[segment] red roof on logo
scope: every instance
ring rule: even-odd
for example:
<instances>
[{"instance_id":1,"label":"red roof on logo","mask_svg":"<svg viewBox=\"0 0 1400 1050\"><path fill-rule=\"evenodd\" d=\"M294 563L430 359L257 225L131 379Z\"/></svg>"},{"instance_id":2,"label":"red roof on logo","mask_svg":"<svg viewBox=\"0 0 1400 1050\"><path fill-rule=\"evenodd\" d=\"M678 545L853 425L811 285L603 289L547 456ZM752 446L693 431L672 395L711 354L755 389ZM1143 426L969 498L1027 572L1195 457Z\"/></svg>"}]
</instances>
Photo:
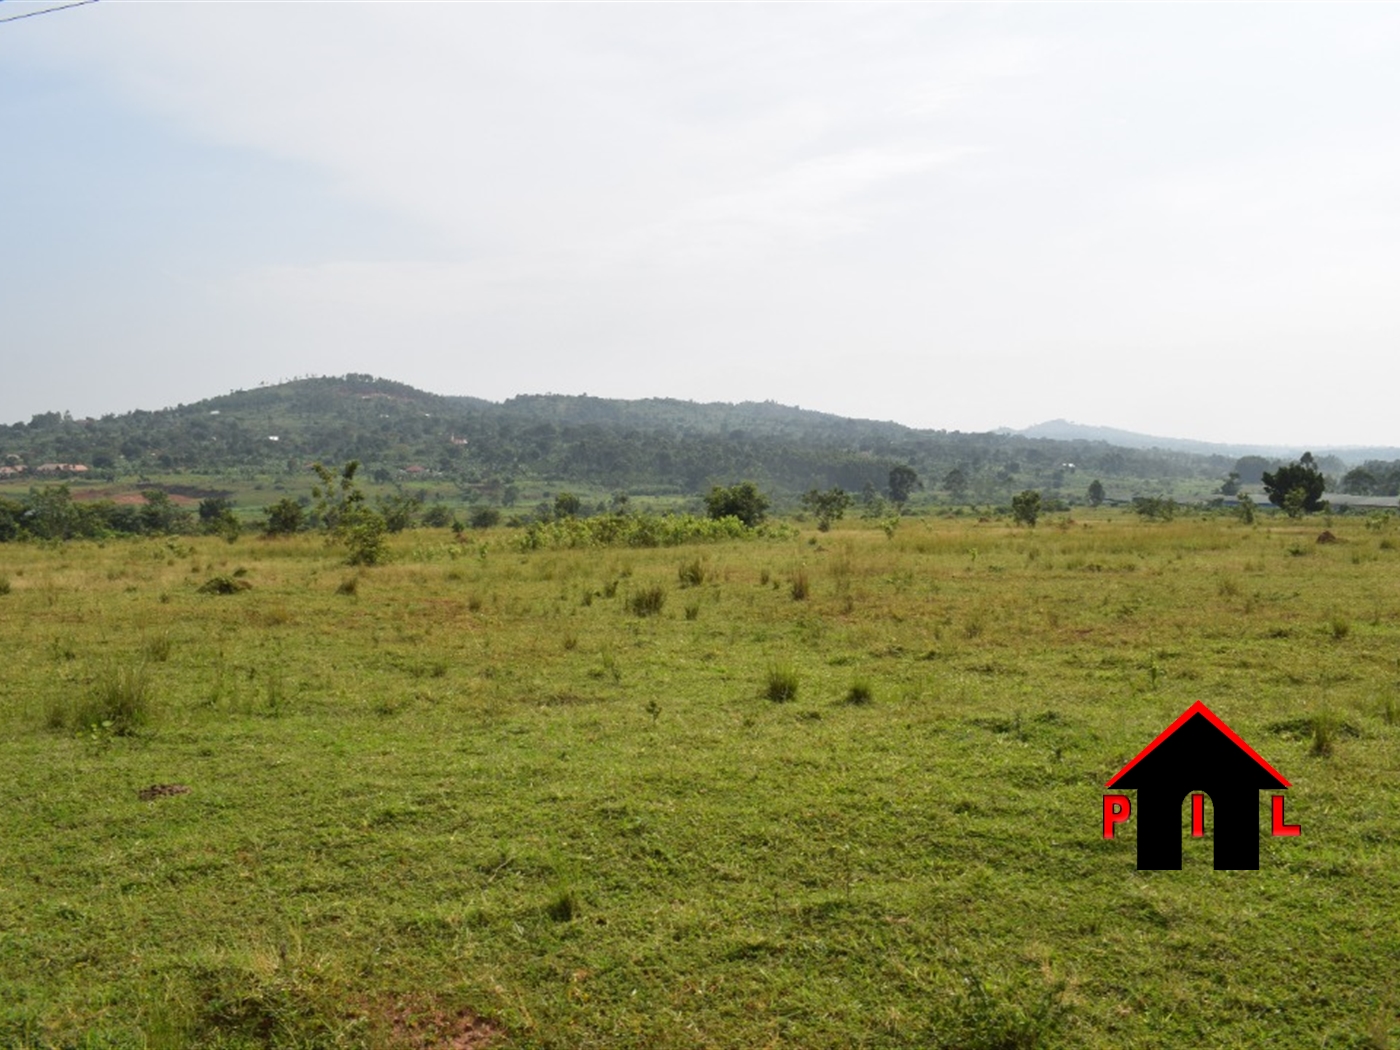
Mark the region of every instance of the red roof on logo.
<instances>
[{"instance_id":1,"label":"red roof on logo","mask_svg":"<svg viewBox=\"0 0 1400 1050\"><path fill-rule=\"evenodd\" d=\"M1189 708L1109 780L1105 786L1111 787L1195 715L1201 715L1247 755L1281 782L1284 787L1291 786L1288 781L1241 738L1203 703L1198 701Z\"/></svg>"}]
</instances>

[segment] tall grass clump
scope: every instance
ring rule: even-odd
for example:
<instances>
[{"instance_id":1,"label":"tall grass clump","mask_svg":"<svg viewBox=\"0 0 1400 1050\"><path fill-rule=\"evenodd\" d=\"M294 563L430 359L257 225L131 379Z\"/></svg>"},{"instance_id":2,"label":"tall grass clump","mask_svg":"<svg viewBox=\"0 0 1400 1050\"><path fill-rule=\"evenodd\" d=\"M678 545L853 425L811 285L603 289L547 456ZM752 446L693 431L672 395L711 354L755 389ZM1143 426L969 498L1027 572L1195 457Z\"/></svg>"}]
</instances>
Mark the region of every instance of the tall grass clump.
<instances>
[{"instance_id":1,"label":"tall grass clump","mask_svg":"<svg viewBox=\"0 0 1400 1050\"><path fill-rule=\"evenodd\" d=\"M680 566L678 570L678 576L682 587L697 587L703 583L705 575L703 565L698 557Z\"/></svg>"},{"instance_id":2,"label":"tall grass clump","mask_svg":"<svg viewBox=\"0 0 1400 1050\"><path fill-rule=\"evenodd\" d=\"M10 578L6 575L0 574L0 596L7 595L11 593L12 586Z\"/></svg>"},{"instance_id":3,"label":"tall grass clump","mask_svg":"<svg viewBox=\"0 0 1400 1050\"><path fill-rule=\"evenodd\" d=\"M777 664L768 668L765 693L766 698L774 702L789 702L796 698L798 687L798 674L791 664Z\"/></svg>"},{"instance_id":4,"label":"tall grass clump","mask_svg":"<svg viewBox=\"0 0 1400 1050\"><path fill-rule=\"evenodd\" d=\"M143 652L147 660L155 662L167 662L170 656L172 647L172 641L167 631L147 637L143 643Z\"/></svg>"},{"instance_id":5,"label":"tall grass clump","mask_svg":"<svg viewBox=\"0 0 1400 1050\"><path fill-rule=\"evenodd\" d=\"M851 705L864 705L872 702L874 696L872 687L868 679L860 678L852 683L846 695L844 702Z\"/></svg>"},{"instance_id":6,"label":"tall grass clump","mask_svg":"<svg viewBox=\"0 0 1400 1050\"><path fill-rule=\"evenodd\" d=\"M1330 757L1334 750L1337 733L1337 726L1336 719L1329 713L1324 712L1314 716L1312 720L1312 741L1309 753L1316 757Z\"/></svg>"},{"instance_id":7,"label":"tall grass clump","mask_svg":"<svg viewBox=\"0 0 1400 1050\"><path fill-rule=\"evenodd\" d=\"M664 605L666 594L665 590L658 584L638 591L631 596L628 603L632 613L642 617L660 614Z\"/></svg>"},{"instance_id":8,"label":"tall grass clump","mask_svg":"<svg viewBox=\"0 0 1400 1050\"><path fill-rule=\"evenodd\" d=\"M798 569L793 578L791 586L791 596L794 601L805 601L810 595L810 585L805 569Z\"/></svg>"},{"instance_id":9,"label":"tall grass clump","mask_svg":"<svg viewBox=\"0 0 1400 1050\"><path fill-rule=\"evenodd\" d=\"M133 665L110 664L100 669L86 692L80 696L63 699L51 705L48 714L49 728L81 731L90 729L101 730L114 736L131 736L150 722L153 707L150 676L143 662Z\"/></svg>"}]
</instances>

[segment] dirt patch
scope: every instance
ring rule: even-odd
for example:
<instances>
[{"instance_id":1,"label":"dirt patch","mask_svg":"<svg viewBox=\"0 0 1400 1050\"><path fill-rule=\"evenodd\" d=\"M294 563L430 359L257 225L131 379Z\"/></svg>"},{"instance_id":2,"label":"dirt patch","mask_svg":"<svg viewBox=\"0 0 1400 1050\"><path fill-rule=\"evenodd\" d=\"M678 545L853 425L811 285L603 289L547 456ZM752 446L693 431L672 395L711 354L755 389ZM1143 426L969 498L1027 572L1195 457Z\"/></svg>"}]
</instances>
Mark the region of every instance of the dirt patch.
<instances>
[{"instance_id":1,"label":"dirt patch","mask_svg":"<svg viewBox=\"0 0 1400 1050\"><path fill-rule=\"evenodd\" d=\"M426 994L382 998L370 1004L367 1011L375 1036L383 1041L380 1045L397 1050L481 1050L491 1045L503 1032L500 1028L465 1008L447 1006Z\"/></svg>"}]
</instances>

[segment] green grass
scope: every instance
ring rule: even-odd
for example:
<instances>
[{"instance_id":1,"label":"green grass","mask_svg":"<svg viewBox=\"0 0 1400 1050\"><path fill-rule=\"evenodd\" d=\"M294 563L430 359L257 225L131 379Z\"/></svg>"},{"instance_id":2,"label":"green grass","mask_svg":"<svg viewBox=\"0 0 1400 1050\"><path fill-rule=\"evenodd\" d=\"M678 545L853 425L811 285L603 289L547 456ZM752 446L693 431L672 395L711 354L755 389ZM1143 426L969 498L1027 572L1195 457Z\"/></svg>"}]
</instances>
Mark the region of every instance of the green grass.
<instances>
[{"instance_id":1,"label":"green grass","mask_svg":"<svg viewBox=\"0 0 1400 1050\"><path fill-rule=\"evenodd\" d=\"M1400 876L1399 563L1358 520L1332 524L1343 545L1315 545L1316 522L1243 525L1187 515L1161 525L1105 514L1026 530L968 518L837 529L824 538L706 544L702 576L680 601L639 616L631 601L692 561L674 550L515 550L510 532L410 532L390 539L391 562L347 577L342 555L313 538L140 540L59 547L0 545L6 673L0 697L0 851L0 1047L432 1047L486 1024L504 1047L951 1047L1370 1046L1400 1039L1393 982ZM1104 781L1193 701L1203 700L1292 781L1287 810L1303 837L1264 840L1260 872L1214 872L1207 840L1186 840L1183 872L1136 872L1132 823L1106 843L1098 819ZM64 716L121 683L146 706L125 736ZM802 686L782 704L769 701L771 670ZM198 593L215 576L251 584L232 596ZM191 790L143 802L137 792L168 783ZM800 570L808 595L795 602L787 585Z\"/></svg>"}]
</instances>

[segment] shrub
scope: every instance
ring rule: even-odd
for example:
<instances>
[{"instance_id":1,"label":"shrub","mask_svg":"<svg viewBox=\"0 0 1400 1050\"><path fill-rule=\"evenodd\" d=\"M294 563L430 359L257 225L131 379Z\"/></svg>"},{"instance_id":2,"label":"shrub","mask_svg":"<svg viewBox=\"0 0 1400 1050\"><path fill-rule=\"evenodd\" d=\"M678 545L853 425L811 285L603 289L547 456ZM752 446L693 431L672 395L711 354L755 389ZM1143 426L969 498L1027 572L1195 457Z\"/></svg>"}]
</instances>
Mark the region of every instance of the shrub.
<instances>
[{"instance_id":1,"label":"shrub","mask_svg":"<svg viewBox=\"0 0 1400 1050\"><path fill-rule=\"evenodd\" d=\"M795 668L787 664L771 666L768 671L765 694L768 699L775 702L788 702L796 698L798 687L798 676Z\"/></svg>"},{"instance_id":2,"label":"shrub","mask_svg":"<svg viewBox=\"0 0 1400 1050\"><path fill-rule=\"evenodd\" d=\"M297 501L290 498L284 498L264 509L266 520L264 531L266 536L282 536L296 534L305 526L305 510Z\"/></svg>"},{"instance_id":3,"label":"shrub","mask_svg":"<svg viewBox=\"0 0 1400 1050\"><path fill-rule=\"evenodd\" d=\"M253 586L247 580L223 575L219 575L211 578L198 588L198 594L230 595L249 589Z\"/></svg>"},{"instance_id":4,"label":"shrub","mask_svg":"<svg viewBox=\"0 0 1400 1050\"><path fill-rule=\"evenodd\" d=\"M1034 528L1041 510L1041 494L1037 491L1028 489L1021 492L1012 498L1012 511L1016 523Z\"/></svg>"},{"instance_id":5,"label":"shrub","mask_svg":"<svg viewBox=\"0 0 1400 1050\"><path fill-rule=\"evenodd\" d=\"M659 615L665 602L666 593L662 587L658 585L640 590L631 596L628 603L632 612L639 616Z\"/></svg>"},{"instance_id":6,"label":"shrub","mask_svg":"<svg viewBox=\"0 0 1400 1050\"><path fill-rule=\"evenodd\" d=\"M745 481L727 487L713 486L705 498L707 512L710 518L720 520L733 517L745 526L751 528L761 523L769 506L769 500L760 493L753 482Z\"/></svg>"},{"instance_id":7,"label":"shrub","mask_svg":"<svg viewBox=\"0 0 1400 1050\"><path fill-rule=\"evenodd\" d=\"M454 523L455 519L450 508L444 504L436 503L423 512L421 520L424 526L432 528L444 528L449 527Z\"/></svg>"},{"instance_id":8,"label":"shrub","mask_svg":"<svg viewBox=\"0 0 1400 1050\"><path fill-rule=\"evenodd\" d=\"M470 526L475 529L486 529L496 527L501 522L501 512L493 507L481 507L474 511L469 520Z\"/></svg>"},{"instance_id":9,"label":"shrub","mask_svg":"<svg viewBox=\"0 0 1400 1050\"><path fill-rule=\"evenodd\" d=\"M352 565L375 566L387 560L388 548L385 534L387 527L383 519L377 515L366 514L355 524L343 529L343 538L347 548L347 563Z\"/></svg>"}]
</instances>

